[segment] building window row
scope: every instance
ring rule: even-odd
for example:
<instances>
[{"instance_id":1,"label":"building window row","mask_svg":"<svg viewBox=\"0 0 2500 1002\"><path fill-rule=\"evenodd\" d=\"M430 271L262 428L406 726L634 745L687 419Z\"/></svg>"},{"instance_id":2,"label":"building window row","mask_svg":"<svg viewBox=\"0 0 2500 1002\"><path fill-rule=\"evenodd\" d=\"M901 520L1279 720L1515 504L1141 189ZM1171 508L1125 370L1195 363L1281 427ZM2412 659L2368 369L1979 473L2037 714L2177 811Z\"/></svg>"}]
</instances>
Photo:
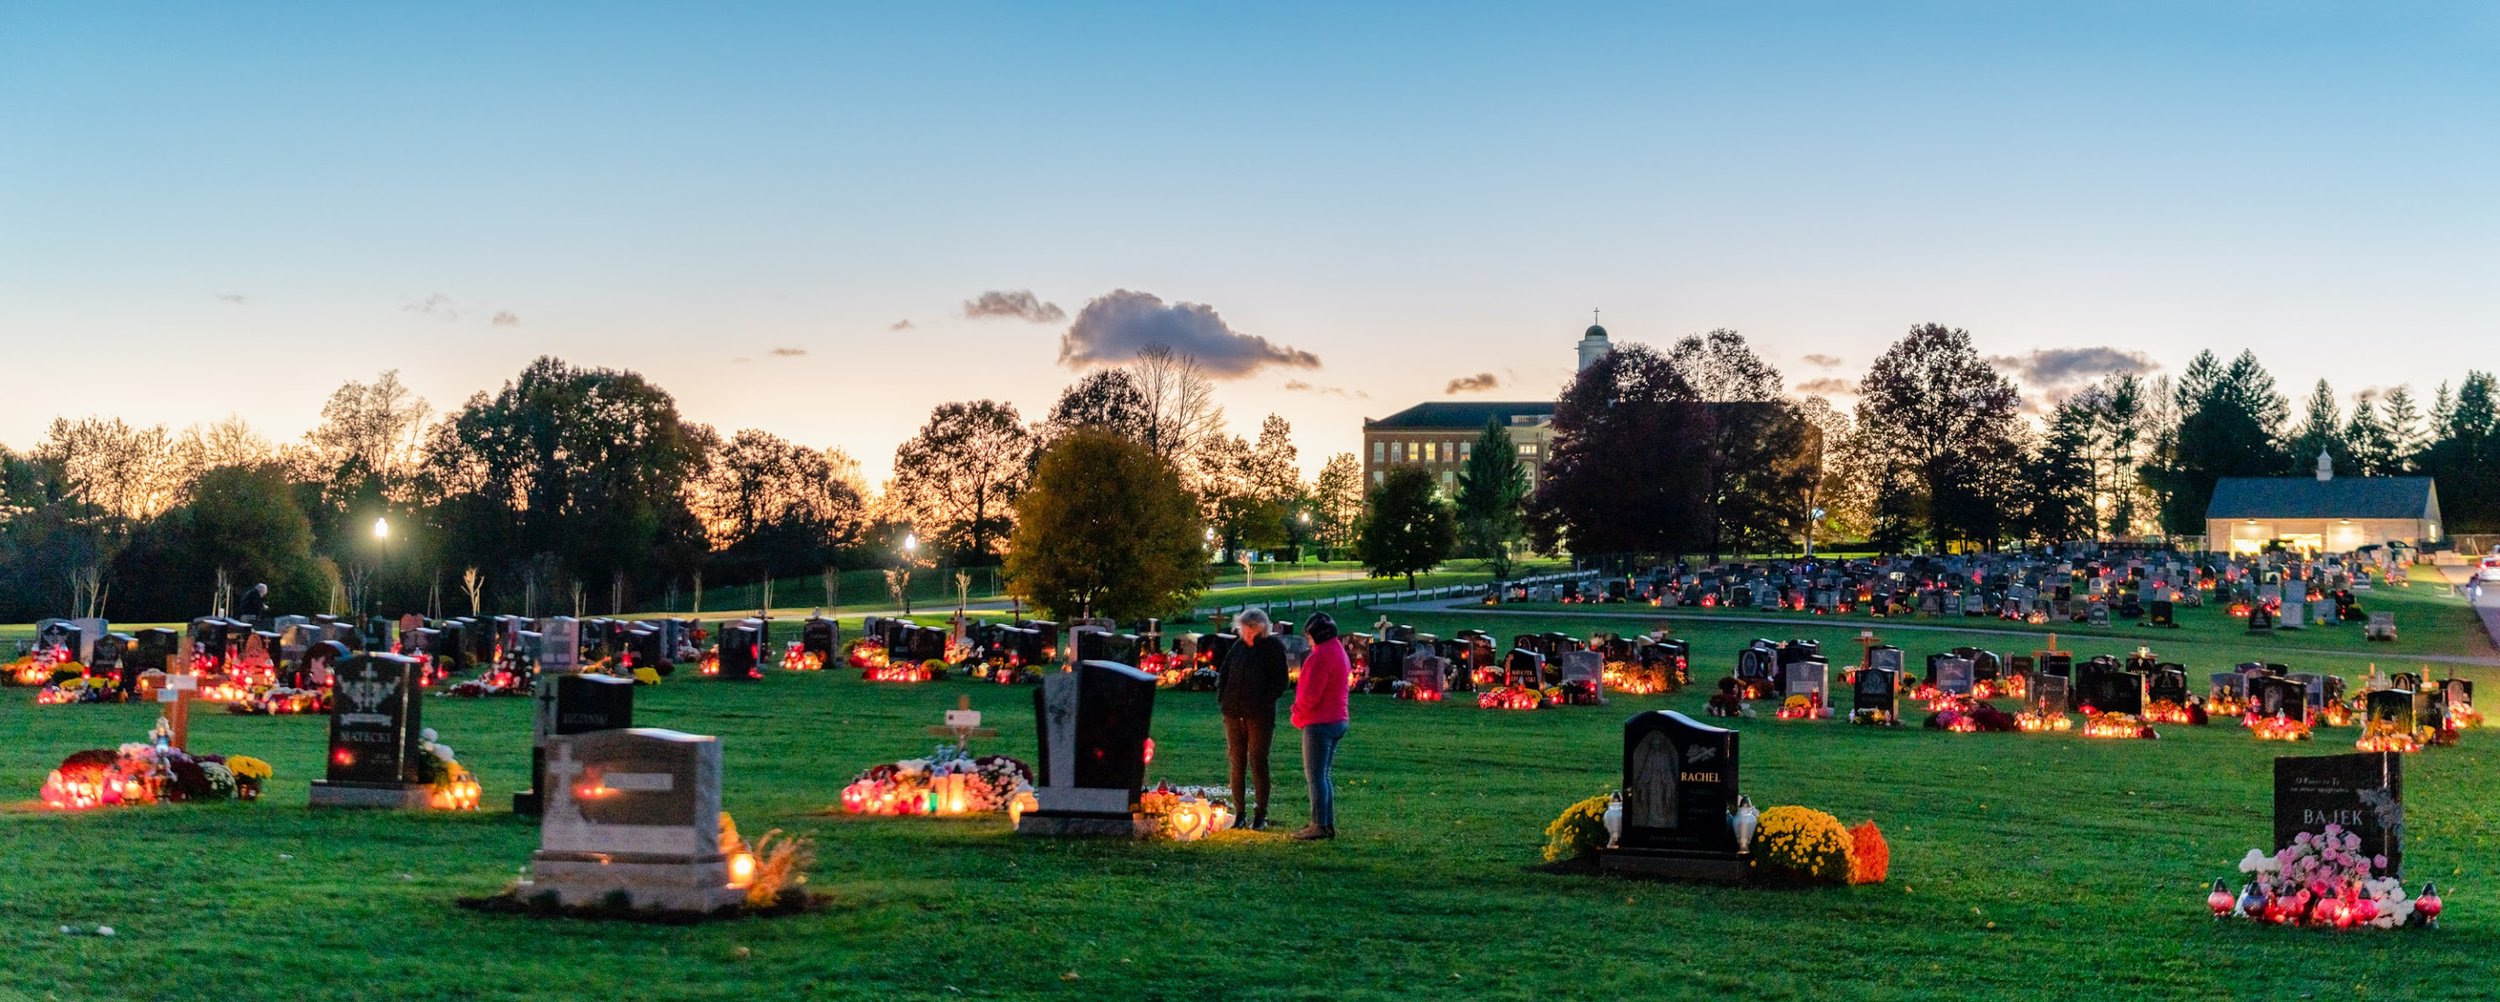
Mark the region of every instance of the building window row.
<instances>
[{"instance_id":1,"label":"building window row","mask_svg":"<svg viewBox=\"0 0 2500 1002\"><path fill-rule=\"evenodd\" d=\"M1433 463L1444 462L1465 462L1472 458L1473 440L1445 441L1396 441L1376 440L1371 443L1373 464L1417 462ZM1533 447L1522 446L1522 455L1535 455Z\"/></svg>"}]
</instances>

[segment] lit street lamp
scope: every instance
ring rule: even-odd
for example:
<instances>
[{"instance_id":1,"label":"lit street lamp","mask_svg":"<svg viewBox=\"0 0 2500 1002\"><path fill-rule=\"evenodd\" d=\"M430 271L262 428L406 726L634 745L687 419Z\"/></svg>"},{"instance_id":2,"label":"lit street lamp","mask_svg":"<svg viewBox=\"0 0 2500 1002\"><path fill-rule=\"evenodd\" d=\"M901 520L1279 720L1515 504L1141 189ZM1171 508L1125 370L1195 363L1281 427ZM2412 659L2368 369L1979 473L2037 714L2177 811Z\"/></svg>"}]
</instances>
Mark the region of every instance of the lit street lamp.
<instances>
[{"instance_id":1,"label":"lit street lamp","mask_svg":"<svg viewBox=\"0 0 2500 1002\"><path fill-rule=\"evenodd\" d=\"M908 579L909 569L916 560L917 538L915 533L908 533L903 543L904 555L904 575L902 593L903 613L908 617L911 613L911 600Z\"/></svg>"}]
</instances>

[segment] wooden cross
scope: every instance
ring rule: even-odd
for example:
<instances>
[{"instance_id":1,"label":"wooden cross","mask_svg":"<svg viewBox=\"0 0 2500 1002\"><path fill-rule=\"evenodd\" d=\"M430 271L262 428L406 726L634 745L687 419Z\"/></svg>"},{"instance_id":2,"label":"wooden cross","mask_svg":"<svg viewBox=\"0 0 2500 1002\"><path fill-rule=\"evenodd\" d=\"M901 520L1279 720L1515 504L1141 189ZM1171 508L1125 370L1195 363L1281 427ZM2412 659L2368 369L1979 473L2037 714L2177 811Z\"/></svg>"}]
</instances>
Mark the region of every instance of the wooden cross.
<instances>
[{"instance_id":1,"label":"wooden cross","mask_svg":"<svg viewBox=\"0 0 2500 1002\"><path fill-rule=\"evenodd\" d=\"M969 742L973 737L994 738L999 734L994 728L981 727L981 714L971 709L968 695L959 695L958 708L945 714L945 723L927 727L925 732L933 736L954 738L959 753L968 755Z\"/></svg>"},{"instance_id":2,"label":"wooden cross","mask_svg":"<svg viewBox=\"0 0 2500 1002\"><path fill-rule=\"evenodd\" d=\"M198 676L190 674L166 675L166 685L157 691L157 701L168 704L166 717L170 730L169 745L176 750L187 751L189 705L196 699Z\"/></svg>"}]
</instances>

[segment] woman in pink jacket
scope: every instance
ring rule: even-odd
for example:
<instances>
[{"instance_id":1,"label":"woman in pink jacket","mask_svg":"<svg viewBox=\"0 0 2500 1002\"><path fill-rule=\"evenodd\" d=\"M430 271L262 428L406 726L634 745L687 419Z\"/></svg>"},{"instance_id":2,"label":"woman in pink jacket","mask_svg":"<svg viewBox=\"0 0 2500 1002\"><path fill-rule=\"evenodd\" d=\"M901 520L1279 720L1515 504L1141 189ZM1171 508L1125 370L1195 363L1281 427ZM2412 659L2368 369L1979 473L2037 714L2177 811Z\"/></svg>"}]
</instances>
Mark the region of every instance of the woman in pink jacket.
<instances>
[{"instance_id":1,"label":"woman in pink jacket","mask_svg":"<svg viewBox=\"0 0 2500 1002\"><path fill-rule=\"evenodd\" d=\"M1297 840L1332 840L1336 835L1333 796L1332 767L1337 746L1346 734L1350 718L1348 692L1351 669L1350 660L1332 617L1323 612L1314 614L1305 625L1305 636L1314 646L1302 665L1291 713L1291 723L1302 731L1303 757L1312 811L1312 823L1289 836Z\"/></svg>"}]
</instances>

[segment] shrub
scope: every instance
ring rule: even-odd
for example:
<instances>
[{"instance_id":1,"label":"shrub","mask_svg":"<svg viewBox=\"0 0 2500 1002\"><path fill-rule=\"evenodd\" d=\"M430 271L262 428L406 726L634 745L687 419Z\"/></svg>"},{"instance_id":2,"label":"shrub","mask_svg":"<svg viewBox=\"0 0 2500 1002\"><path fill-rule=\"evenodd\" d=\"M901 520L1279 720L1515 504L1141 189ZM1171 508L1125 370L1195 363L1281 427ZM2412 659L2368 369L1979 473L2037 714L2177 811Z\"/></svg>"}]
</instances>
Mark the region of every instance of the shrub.
<instances>
[{"instance_id":1,"label":"shrub","mask_svg":"<svg viewBox=\"0 0 2500 1002\"><path fill-rule=\"evenodd\" d=\"M1610 801L1610 795L1600 795L1576 803L1567 808L1546 829L1547 841L1543 849L1543 858L1551 864L1588 856L1606 845L1607 839L1603 818Z\"/></svg>"},{"instance_id":2,"label":"shrub","mask_svg":"<svg viewBox=\"0 0 2500 1002\"><path fill-rule=\"evenodd\" d=\"M1798 806L1779 806L1762 814L1752 849L1755 866L1770 876L1799 882L1845 884L1852 874L1851 836L1837 818L1825 812Z\"/></svg>"},{"instance_id":3,"label":"shrub","mask_svg":"<svg viewBox=\"0 0 2500 1002\"><path fill-rule=\"evenodd\" d=\"M1888 877L1889 847L1876 824L1871 819L1849 830L1851 841L1851 866L1849 884L1883 883Z\"/></svg>"}]
</instances>

